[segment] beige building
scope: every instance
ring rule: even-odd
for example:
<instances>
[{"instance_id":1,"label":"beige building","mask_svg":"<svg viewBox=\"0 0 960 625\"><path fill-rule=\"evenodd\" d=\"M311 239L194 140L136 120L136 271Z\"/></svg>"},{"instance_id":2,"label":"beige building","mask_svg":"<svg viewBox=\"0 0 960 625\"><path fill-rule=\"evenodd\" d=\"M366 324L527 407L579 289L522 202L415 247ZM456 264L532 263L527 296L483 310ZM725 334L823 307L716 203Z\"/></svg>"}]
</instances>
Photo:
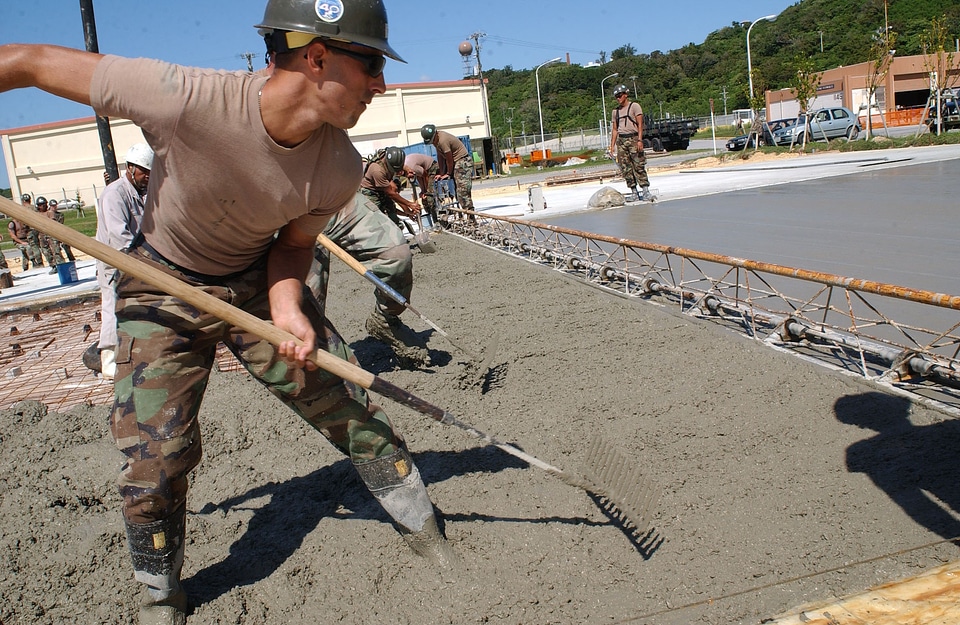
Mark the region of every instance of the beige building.
<instances>
[{"instance_id":1,"label":"beige building","mask_svg":"<svg viewBox=\"0 0 960 625\"><path fill-rule=\"evenodd\" d=\"M872 103L873 127L910 125L918 124L931 91L931 76L923 55L894 58L886 75L880 83ZM821 74L816 96L808 108L813 109L831 106L845 106L864 118L867 114L867 87L870 80L871 66L870 62L826 70ZM771 120L795 117L799 113L800 107L792 88L766 92L766 119ZM952 87L960 86L960 55L954 53L952 68L948 70L947 86Z\"/></svg>"},{"instance_id":2,"label":"beige building","mask_svg":"<svg viewBox=\"0 0 960 625\"><path fill-rule=\"evenodd\" d=\"M411 149L423 149L420 127L428 122L457 136L469 136L474 150L486 164L493 161L489 124L485 116L482 90L477 80L389 85L385 93L375 98L356 126L349 133L358 151L365 156L387 146L418 146ZM86 206L94 206L103 186L104 163L95 117L0 130L0 138L13 197L17 199L22 193L59 199L81 199ZM141 130L129 121L114 119L110 123L115 152L120 168L128 147L143 140Z\"/></svg>"}]
</instances>

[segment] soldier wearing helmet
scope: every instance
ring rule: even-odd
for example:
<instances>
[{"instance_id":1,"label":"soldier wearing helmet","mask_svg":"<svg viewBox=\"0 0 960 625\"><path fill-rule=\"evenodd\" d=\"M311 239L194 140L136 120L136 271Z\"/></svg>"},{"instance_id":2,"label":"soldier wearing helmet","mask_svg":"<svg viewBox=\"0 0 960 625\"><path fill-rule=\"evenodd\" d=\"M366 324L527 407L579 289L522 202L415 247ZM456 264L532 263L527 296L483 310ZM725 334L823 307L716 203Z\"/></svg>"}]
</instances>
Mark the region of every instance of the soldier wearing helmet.
<instances>
[{"instance_id":1,"label":"soldier wearing helmet","mask_svg":"<svg viewBox=\"0 0 960 625\"><path fill-rule=\"evenodd\" d=\"M43 259L39 245L38 232L25 223L12 218L8 224L8 232L21 254L21 265L23 271L27 271L31 265L35 268L43 266ZM32 201L32 196L24 192L21 196L21 204L33 211L37 210Z\"/></svg>"},{"instance_id":2,"label":"soldier wearing helmet","mask_svg":"<svg viewBox=\"0 0 960 625\"><path fill-rule=\"evenodd\" d=\"M405 261L410 249L402 235L402 228L406 227L414 235L413 226L399 218L397 204L405 215L415 219L420 215L421 207L417 202L409 200L401 195L399 176L404 175L405 151L397 147L388 147L368 159L360 186L360 192L365 204L371 205L388 217L396 227L397 231L384 233L380 235L404 241L405 252L399 248L390 254L405 268L410 267L409 276L407 271L390 271L399 281L397 290L405 297L409 296L413 284L412 263ZM378 303L372 315L367 319L365 326L370 335L390 346L401 365L407 368L419 368L430 364L429 352L424 341L401 321L399 315L405 309L378 293ZM355 243L351 248L359 249ZM362 206L354 210L362 210Z\"/></svg>"},{"instance_id":3,"label":"soldier wearing helmet","mask_svg":"<svg viewBox=\"0 0 960 625\"><path fill-rule=\"evenodd\" d=\"M471 152L463 142L455 136L447 132L439 130L432 124L426 124L421 129L421 135L425 144L433 145L436 150L439 173L436 180L445 180L453 178L455 182L457 200L461 209L473 211L474 207L472 199L472 181L474 173L474 162ZM472 213L468 217L470 221L475 222L477 218Z\"/></svg>"},{"instance_id":4,"label":"soldier wearing helmet","mask_svg":"<svg viewBox=\"0 0 960 625\"><path fill-rule=\"evenodd\" d=\"M63 214L58 208L58 201L54 198L49 199L49 207L48 216L58 223L63 224L66 222ZM57 254L61 252L65 254L68 261L75 261L76 259L72 251L72 249L68 244L54 240L57 246Z\"/></svg>"},{"instance_id":5,"label":"soldier wearing helmet","mask_svg":"<svg viewBox=\"0 0 960 625\"><path fill-rule=\"evenodd\" d=\"M118 482L134 577L146 587L140 612L141 623L185 623L188 597L179 580L184 557L188 477L201 461L201 401L221 341L262 384L350 458L361 478L417 552L441 562L453 557L437 526L431 501L403 440L383 410L360 388L308 362L317 347L345 360L354 356L305 287L317 238L333 215L353 201L363 175L362 162L347 134L376 95L384 93L384 56L400 60L387 41L387 19L382 0L268 0L259 28L277 61L270 75L196 69L154 60L101 55L52 45L0 45L0 91L31 85L93 107L98 115L128 119L143 130L155 152L141 230L127 254L211 294L228 297L231 304L295 337L277 345L197 309L126 272L117 287L118 338L124 358L118 357L111 431L126 460ZM135 335L136 349L124 350Z\"/></svg>"},{"instance_id":6,"label":"soldier wearing helmet","mask_svg":"<svg viewBox=\"0 0 960 625\"><path fill-rule=\"evenodd\" d=\"M632 193L627 199L631 201L650 201L654 199L649 190L649 180L646 170L646 160L643 143L643 113L640 103L629 101L629 91L626 85L621 84L616 87L613 93L618 105L611 113L611 140L609 150L611 154L615 154L623 177Z\"/></svg>"},{"instance_id":7,"label":"soldier wearing helmet","mask_svg":"<svg viewBox=\"0 0 960 625\"><path fill-rule=\"evenodd\" d=\"M367 197L401 229L403 224L398 215L397 206L399 204L404 214L415 219L419 214L421 209L420 205L403 197L399 191L398 175L402 175L405 158L405 152L399 147L390 147L369 158L365 165L363 177L360 186L360 192Z\"/></svg>"},{"instance_id":8,"label":"soldier wearing helmet","mask_svg":"<svg viewBox=\"0 0 960 625\"><path fill-rule=\"evenodd\" d=\"M36 243L39 248L44 259L50 267L49 273L53 274L57 273L57 265L66 261L60 252L60 244L48 234L33 228L30 235L36 237ZM36 197L36 207L38 212L45 217L52 218L53 216L49 209L49 205L47 199L43 196Z\"/></svg>"},{"instance_id":9,"label":"soldier wearing helmet","mask_svg":"<svg viewBox=\"0 0 960 625\"><path fill-rule=\"evenodd\" d=\"M129 249L140 232L145 206L145 201L155 153L146 142L133 144L126 152L124 169L121 176L106 187L98 200L96 240L112 248L123 251ZM87 360L99 364L99 370L104 378L114 379L116 371L116 354L119 343L116 311L117 295L116 291L120 275L118 269L97 261L97 276L101 297L101 322L99 340L90 348L94 353L87 355Z\"/></svg>"}]
</instances>

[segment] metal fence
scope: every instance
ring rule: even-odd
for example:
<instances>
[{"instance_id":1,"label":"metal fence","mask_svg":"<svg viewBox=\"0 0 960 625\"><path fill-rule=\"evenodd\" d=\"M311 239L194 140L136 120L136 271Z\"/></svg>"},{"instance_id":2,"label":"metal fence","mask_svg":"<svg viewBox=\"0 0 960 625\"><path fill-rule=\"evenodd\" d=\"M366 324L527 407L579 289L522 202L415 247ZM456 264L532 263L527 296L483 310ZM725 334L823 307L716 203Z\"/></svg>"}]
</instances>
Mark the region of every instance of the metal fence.
<instances>
[{"instance_id":1,"label":"metal fence","mask_svg":"<svg viewBox=\"0 0 960 625\"><path fill-rule=\"evenodd\" d=\"M960 416L960 297L674 247L620 239L533 222L478 214L479 222L475 228L466 219L452 222L452 231L494 249L530 262L545 265L610 293L659 303L686 315L709 320L768 345L841 372L874 382L953 416Z\"/></svg>"}]
</instances>

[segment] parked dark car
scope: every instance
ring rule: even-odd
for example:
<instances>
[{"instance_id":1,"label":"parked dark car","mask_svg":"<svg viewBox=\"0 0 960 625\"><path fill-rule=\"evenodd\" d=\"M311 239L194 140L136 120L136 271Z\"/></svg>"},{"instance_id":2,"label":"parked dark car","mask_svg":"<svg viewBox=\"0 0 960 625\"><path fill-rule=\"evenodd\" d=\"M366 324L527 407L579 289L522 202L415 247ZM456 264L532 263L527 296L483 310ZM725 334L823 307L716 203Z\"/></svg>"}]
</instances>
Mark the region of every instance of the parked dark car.
<instances>
[{"instance_id":1,"label":"parked dark car","mask_svg":"<svg viewBox=\"0 0 960 625\"><path fill-rule=\"evenodd\" d=\"M856 139L859 135L861 128L858 117L849 109L845 107L829 107L815 110L797 118L797 123L773 133L777 145L801 144L805 141L829 139L844 137L850 140Z\"/></svg>"},{"instance_id":2,"label":"parked dark car","mask_svg":"<svg viewBox=\"0 0 960 625\"><path fill-rule=\"evenodd\" d=\"M761 121L763 137L761 140L761 145L775 145L773 133L788 126L795 124L797 120L793 118L786 119L774 120L765 123ZM755 136L751 132L731 138L726 144L727 151L739 151L749 147L754 147Z\"/></svg>"},{"instance_id":3,"label":"parked dark car","mask_svg":"<svg viewBox=\"0 0 960 625\"><path fill-rule=\"evenodd\" d=\"M956 94L952 92L944 92L941 96L942 116L940 123L941 129L946 130L960 128L960 103ZM937 103L934 101L927 112L927 117L926 122L932 132L937 131Z\"/></svg>"}]
</instances>

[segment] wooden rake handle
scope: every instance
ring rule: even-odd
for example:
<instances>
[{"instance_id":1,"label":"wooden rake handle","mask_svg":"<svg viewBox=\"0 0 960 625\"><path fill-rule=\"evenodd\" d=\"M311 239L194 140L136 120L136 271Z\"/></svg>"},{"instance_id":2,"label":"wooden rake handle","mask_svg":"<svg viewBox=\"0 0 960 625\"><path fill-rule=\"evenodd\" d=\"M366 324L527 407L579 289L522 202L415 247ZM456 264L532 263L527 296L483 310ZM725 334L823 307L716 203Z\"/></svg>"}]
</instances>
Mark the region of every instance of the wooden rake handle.
<instances>
[{"instance_id":1,"label":"wooden rake handle","mask_svg":"<svg viewBox=\"0 0 960 625\"><path fill-rule=\"evenodd\" d=\"M275 345L288 341L302 342L292 334L159 270L153 266L103 244L41 214L25 208L8 199L0 197L0 211L60 241L126 273L152 285L192 306L262 338ZM341 378L389 398L443 423L456 425L491 443L500 445L498 441L462 423L446 411L380 378L360 367L322 350L315 351L307 358L321 368ZM535 459L526 459L533 464L540 462Z\"/></svg>"}]
</instances>

